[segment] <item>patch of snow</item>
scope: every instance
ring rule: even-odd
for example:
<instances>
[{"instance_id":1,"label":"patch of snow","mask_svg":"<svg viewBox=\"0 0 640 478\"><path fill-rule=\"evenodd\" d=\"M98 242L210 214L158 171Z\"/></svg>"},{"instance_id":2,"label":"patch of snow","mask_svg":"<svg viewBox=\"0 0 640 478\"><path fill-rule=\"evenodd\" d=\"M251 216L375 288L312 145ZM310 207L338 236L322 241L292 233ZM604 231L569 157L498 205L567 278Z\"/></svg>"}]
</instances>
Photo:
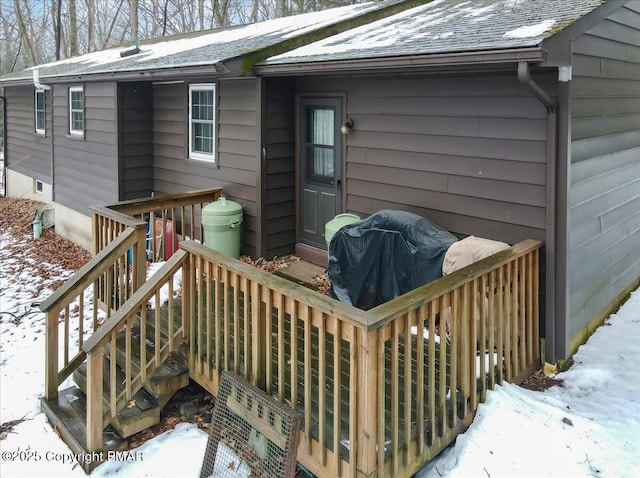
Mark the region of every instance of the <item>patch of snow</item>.
<instances>
[{"instance_id":1,"label":"patch of snow","mask_svg":"<svg viewBox=\"0 0 640 478\"><path fill-rule=\"evenodd\" d=\"M137 449L139 459L129 462L112 459L97 467L92 473L91 477L109 477L113 476L140 477L198 477L201 468L208 438L208 434L199 429L196 425L188 423L180 423L173 429L163 433L146 442Z\"/></svg>"},{"instance_id":2,"label":"patch of snow","mask_svg":"<svg viewBox=\"0 0 640 478\"><path fill-rule=\"evenodd\" d=\"M475 8L474 8L465 15L465 17L469 18L478 17L483 17L486 13L494 11L497 5L498 4L493 4L485 7Z\"/></svg>"},{"instance_id":3,"label":"patch of snow","mask_svg":"<svg viewBox=\"0 0 640 478\"><path fill-rule=\"evenodd\" d=\"M175 297L179 296L182 282L182 269L179 269L173 276L172 284L173 296ZM147 280L159 270L167 262L161 261L151 263L146 272ZM159 300L161 306L169 301L169 285L166 284L160 288ZM155 309L156 305L155 294L149 301L149 305L151 309Z\"/></svg>"},{"instance_id":4,"label":"patch of snow","mask_svg":"<svg viewBox=\"0 0 640 478\"><path fill-rule=\"evenodd\" d=\"M429 338L429 331L427 328L423 328L423 336L426 342ZM418 332L418 330L417 326L412 326L411 329L411 334L415 336L417 336ZM440 337L438 334L434 334L434 343L440 344Z\"/></svg>"},{"instance_id":5,"label":"patch of snow","mask_svg":"<svg viewBox=\"0 0 640 478\"><path fill-rule=\"evenodd\" d=\"M537 24L523 26L506 32L504 35L505 38L526 38L539 37L547 31L554 25L556 24L556 20L550 19L552 20L546 20Z\"/></svg>"}]
</instances>

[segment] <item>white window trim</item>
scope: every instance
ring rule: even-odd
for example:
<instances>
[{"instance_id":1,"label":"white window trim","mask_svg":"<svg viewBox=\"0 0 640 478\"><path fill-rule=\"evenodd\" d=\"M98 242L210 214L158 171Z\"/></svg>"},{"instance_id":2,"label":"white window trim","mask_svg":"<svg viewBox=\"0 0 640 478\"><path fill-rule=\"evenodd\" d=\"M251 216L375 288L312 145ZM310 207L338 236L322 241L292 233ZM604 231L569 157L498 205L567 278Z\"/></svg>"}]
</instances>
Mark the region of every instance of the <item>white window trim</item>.
<instances>
[{"instance_id":1,"label":"white window trim","mask_svg":"<svg viewBox=\"0 0 640 478\"><path fill-rule=\"evenodd\" d=\"M85 111L84 107L85 103L84 88L83 86L75 86L73 87L69 87L69 132L71 135L84 136L85 130ZM82 92L83 96L83 106L82 110L83 118L83 129L81 130L73 129L73 111L71 106L72 104L72 92L76 92L78 91ZM78 109L74 111L79 111Z\"/></svg>"},{"instance_id":2,"label":"white window trim","mask_svg":"<svg viewBox=\"0 0 640 478\"><path fill-rule=\"evenodd\" d=\"M34 93L34 108L35 130L36 134L46 135L46 93L44 89L36 89ZM43 110L45 114L44 119L44 123L43 128L38 128L38 96L39 92L43 94L43 105L44 109Z\"/></svg>"},{"instance_id":3,"label":"white window trim","mask_svg":"<svg viewBox=\"0 0 640 478\"><path fill-rule=\"evenodd\" d=\"M217 142L216 127L216 111L217 107L216 84L214 83L208 83L204 84L189 84L188 107L189 134L188 138L189 146L189 159L205 161L212 163L216 163L216 146ZM212 140L213 144L212 149L212 153L208 154L196 151L193 151L192 131L193 127L192 116L192 92L195 90L209 90L213 92L213 113L212 117L213 129L212 127L213 135Z\"/></svg>"}]
</instances>

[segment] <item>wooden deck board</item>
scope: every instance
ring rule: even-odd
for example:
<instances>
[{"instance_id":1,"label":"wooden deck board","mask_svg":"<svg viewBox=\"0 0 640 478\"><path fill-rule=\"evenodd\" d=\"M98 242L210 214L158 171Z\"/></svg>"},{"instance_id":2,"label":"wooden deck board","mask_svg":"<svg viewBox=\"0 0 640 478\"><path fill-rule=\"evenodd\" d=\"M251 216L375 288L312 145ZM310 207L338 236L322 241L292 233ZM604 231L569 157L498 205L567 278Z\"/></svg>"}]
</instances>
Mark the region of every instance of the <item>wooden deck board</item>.
<instances>
[{"instance_id":1,"label":"wooden deck board","mask_svg":"<svg viewBox=\"0 0 640 478\"><path fill-rule=\"evenodd\" d=\"M312 289L317 289L313 281L314 277L325 272L327 270L322 267L303 260L296 261L291 261L288 266L277 271L275 274L290 281Z\"/></svg>"}]
</instances>

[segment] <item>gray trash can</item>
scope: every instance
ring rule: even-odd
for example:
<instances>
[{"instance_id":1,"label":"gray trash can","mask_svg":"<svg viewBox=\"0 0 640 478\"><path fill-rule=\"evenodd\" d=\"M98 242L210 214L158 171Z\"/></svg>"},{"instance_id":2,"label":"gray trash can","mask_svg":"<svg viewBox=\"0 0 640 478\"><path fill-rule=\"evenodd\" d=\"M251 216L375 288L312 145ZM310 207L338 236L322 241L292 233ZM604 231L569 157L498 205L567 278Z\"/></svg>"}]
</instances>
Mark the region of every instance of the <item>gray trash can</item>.
<instances>
[{"instance_id":1,"label":"gray trash can","mask_svg":"<svg viewBox=\"0 0 640 478\"><path fill-rule=\"evenodd\" d=\"M211 248L231 257L238 258L240 254L240 234L243 217L242 205L224 198L219 198L218 200L203 207L202 210L202 223L204 231L204 242L206 246Z\"/></svg>"},{"instance_id":2,"label":"gray trash can","mask_svg":"<svg viewBox=\"0 0 640 478\"><path fill-rule=\"evenodd\" d=\"M349 213L343 213L336 216L326 224L325 229L325 239L328 247L331 241L331 240L337 231L344 226L349 225L361 220L359 216Z\"/></svg>"}]
</instances>

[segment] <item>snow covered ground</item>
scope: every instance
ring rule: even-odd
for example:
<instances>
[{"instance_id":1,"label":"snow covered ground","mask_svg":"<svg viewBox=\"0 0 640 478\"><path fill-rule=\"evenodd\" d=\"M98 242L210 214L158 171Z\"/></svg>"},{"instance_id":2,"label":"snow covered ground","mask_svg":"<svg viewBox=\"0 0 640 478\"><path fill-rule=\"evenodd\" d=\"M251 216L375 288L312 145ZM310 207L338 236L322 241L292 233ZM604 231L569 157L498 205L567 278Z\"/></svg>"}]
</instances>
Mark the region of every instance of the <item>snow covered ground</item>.
<instances>
[{"instance_id":1,"label":"snow covered ground","mask_svg":"<svg viewBox=\"0 0 640 478\"><path fill-rule=\"evenodd\" d=\"M636 291L617 313L611 316L576 354L574 367L556 377L564 383L543 392L532 392L507 383L487 394L487 403L480 405L474 424L457 442L418 473L416 477L514 477L535 476L558 477L640 477L640 291ZM23 419L0 440L0 477L81 477L85 474L69 450L52 429L39 409L39 400L44 388L44 316L30 305L47 297L49 280L43 281L27 258L5 253L6 245L16 241L8 233L0 233L0 424ZM198 477L208 436L193 424L180 424L175 428L147 442L128 457L133 461L112 459L97 468L91 476L148 477ZM51 276L66 277L70 272L59 270Z\"/></svg>"}]
</instances>

